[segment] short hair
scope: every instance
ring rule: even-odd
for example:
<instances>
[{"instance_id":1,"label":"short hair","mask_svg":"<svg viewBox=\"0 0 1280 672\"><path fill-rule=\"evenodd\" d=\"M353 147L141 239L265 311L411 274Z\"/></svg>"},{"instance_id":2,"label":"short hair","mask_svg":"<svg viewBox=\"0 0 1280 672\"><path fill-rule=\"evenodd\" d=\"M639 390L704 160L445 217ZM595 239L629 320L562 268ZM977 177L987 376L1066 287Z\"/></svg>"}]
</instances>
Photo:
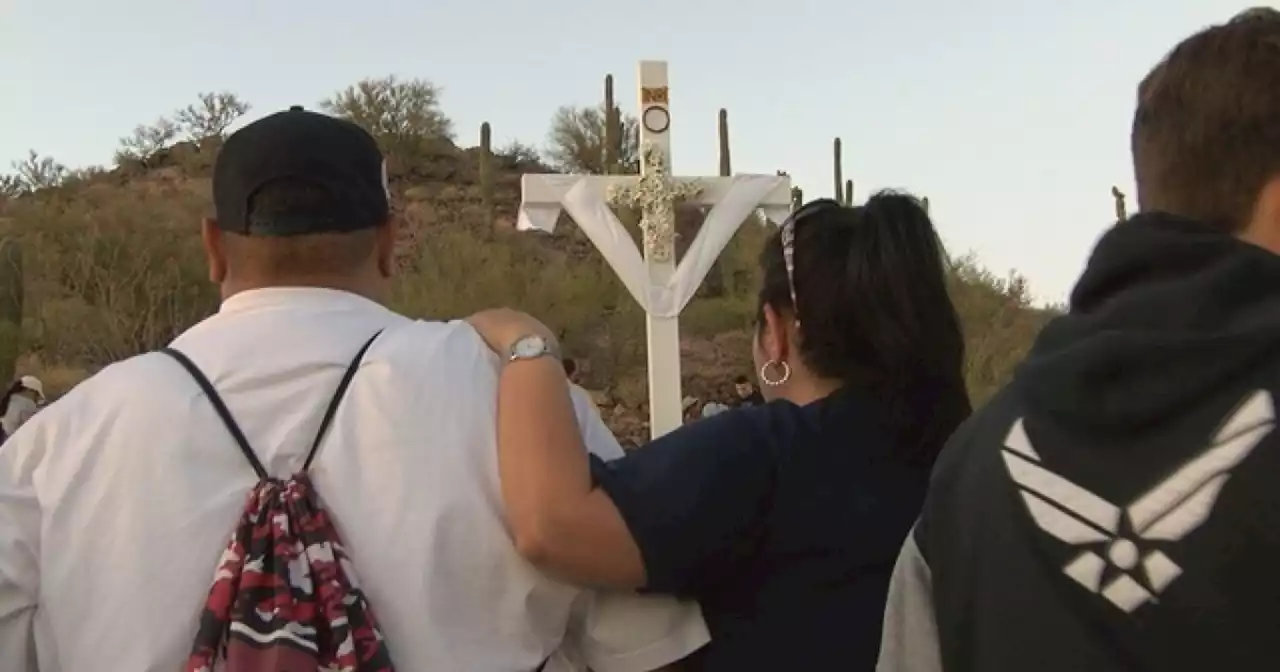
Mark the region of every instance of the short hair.
<instances>
[{"instance_id":1,"label":"short hair","mask_svg":"<svg viewBox=\"0 0 1280 672\"><path fill-rule=\"evenodd\" d=\"M736 378L734 382L736 385L740 385L749 384L750 380L745 375L741 375Z\"/></svg>"},{"instance_id":2,"label":"short hair","mask_svg":"<svg viewBox=\"0 0 1280 672\"><path fill-rule=\"evenodd\" d=\"M1156 210L1193 218L1234 233L1248 225L1260 191L1280 173L1280 12L1269 8L1255 8L1241 13L1226 23L1206 28L1178 44L1140 84L1130 140L1140 209Z\"/></svg>"},{"instance_id":3,"label":"short hair","mask_svg":"<svg viewBox=\"0 0 1280 672\"><path fill-rule=\"evenodd\" d=\"M793 314L800 324L799 357L814 374L862 388L885 404L886 423L895 430L908 457L931 464L949 436L971 411L963 374L965 344L960 321L948 291L946 254L930 217L919 200L907 194L880 191L858 207L843 207L830 200L826 207L805 206L794 224L794 306L779 231L770 236L760 256L763 279L758 301L761 312L766 304L781 314Z\"/></svg>"},{"instance_id":4,"label":"short hair","mask_svg":"<svg viewBox=\"0 0 1280 672\"><path fill-rule=\"evenodd\" d=\"M349 272L368 259L374 250L376 238L374 227L347 232L332 232L280 235L223 233L231 268L278 275L308 275ZM278 219L296 220L306 217L325 217L336 211L332 195L322 187L305 181L285 179L267 183L250 197L246 213L250 232L280 230L273 222Z\"/></svg>"}]
</instances>

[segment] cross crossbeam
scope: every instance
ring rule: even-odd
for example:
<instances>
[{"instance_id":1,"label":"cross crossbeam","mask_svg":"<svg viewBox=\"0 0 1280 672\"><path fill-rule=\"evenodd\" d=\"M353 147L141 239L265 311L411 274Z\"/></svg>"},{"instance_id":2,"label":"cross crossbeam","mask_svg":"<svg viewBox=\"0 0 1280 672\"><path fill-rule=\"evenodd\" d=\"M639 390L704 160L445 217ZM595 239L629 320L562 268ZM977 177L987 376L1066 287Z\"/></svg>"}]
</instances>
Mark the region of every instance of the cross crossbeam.
<instances>
[{"instance_id":1,"label":"cross crossbeam","mask_svg":"<svg viewBox=\"0 0 1280 672\"><path fill-rule=\"evenodd\" d=\"M650 427L654 439L682 424L682 404L678 316L740 225L760 213L778 223L789 214L792 205L790 178L784 175L748 175L702 178L673 176L671 170L669 92L666 62L643 61L639 68L641 176L529 175L522 176L522 204L517 228L552 231L561 211L566 211L600 250L634 298L646 312ZM711 206L711 210L678 266L675 261L675 209L681 203ZM640 210L644 258L609 206Z\"/></svg>"}]
</instances>

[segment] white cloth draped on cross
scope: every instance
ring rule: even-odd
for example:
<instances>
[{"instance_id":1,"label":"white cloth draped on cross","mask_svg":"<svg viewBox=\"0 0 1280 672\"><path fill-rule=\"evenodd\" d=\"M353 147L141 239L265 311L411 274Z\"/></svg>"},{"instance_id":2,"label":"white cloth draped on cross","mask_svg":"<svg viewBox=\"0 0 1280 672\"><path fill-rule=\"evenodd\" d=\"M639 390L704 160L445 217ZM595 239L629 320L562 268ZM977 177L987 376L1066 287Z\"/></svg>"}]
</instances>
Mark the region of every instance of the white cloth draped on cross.
<instances>
[{"instance_id":1,"label":"white cloth draped on cross","mask_svg":"<svg viewBox=\"0 0 1280 672\"><path fill-rule=\"evenodd\" d=\"M646 61L639 67L641 176L525 175L522 179L522 203L516 228L552 232L561 211L567 212L601 252L635 300L647 312L648 361L651 433L656 437L679 426L682 422L678 317L739 227L757 212L780 224L791 210L790 180L787 176L759 175L701 178L671 176L669 92L666 62ZM675 263L675 208L682 203L712 207L679 264ZM644 256L610 207L637 208L641 214Z\"/></svg>"},{"instance_id":2,"label":"white cloth draped on cross","mask_svg":"<svg viewBox=\"0 0 1280 672\"><path fill-rule=\"evenodd\" d=\"M663 188L644 182L653 176L624 178L630 183L579 175L541 175L524 177L524 199L517 225L518 229L552 232L562 211L567 212L600 251L637 303L651 316L676 317L683 310L741 224L751 219L757 210L778 224L790 213L790 183L785 176L745 175L722 179L669 178L665 174L658 178L671 187ZM645 263L631 236L611 208L611 203L640 209L646 245L674 249L674 206L680 202L706 202L714 197L713 206L671 277L664 283L652 284ZM770 196L785 191L786 203L770 203ZM650 256L656 261L670 261L665 251ZM652 148L647 153L657 158Z\"/></svg>"}]
</instances>

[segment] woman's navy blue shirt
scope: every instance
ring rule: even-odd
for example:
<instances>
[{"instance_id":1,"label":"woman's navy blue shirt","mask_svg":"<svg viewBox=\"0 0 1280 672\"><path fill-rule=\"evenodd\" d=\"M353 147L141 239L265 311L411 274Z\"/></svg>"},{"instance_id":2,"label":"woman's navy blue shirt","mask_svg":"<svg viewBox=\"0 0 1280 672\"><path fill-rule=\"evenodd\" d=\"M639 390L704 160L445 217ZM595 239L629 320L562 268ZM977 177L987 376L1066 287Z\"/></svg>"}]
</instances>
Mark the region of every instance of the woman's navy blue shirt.
<instances>
[{"instance_id":1,"label":"woman's navy blue shirt","mask_svg":"<svg viewBox=\"0 0 1280 672\"><path fill-rule=\"evenodd\" d=\"M874 400L854 390L843 390L803 407L783 401L737 409L686 425L620 460L607 463L593 459L592 475L618 508L643 554L650 591L699 600L713 641L689 662L700 672L741 672L755 670L874 670L888 583L898 551L923 506L930 468L899 458Z\"/></svg>"}]
</instances>

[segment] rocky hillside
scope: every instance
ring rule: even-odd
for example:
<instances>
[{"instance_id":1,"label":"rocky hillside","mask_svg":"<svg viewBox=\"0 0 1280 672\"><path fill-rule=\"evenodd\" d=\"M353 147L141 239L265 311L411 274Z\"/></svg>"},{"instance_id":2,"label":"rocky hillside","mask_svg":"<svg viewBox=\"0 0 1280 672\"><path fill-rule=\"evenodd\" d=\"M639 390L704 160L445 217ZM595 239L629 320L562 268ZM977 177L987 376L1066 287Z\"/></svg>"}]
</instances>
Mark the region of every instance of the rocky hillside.
<instances>
[{"instance_id":1,"label":"rocky hillside","mask_svg":"<svg viewBox=\"0 0 1280 672\"><path fill-rule=\"evenodd\" d=\"M51 387L67 387L105 363L156 347L215 308L216 295L205 279L194 225L210 211L210 174L220 141L181 142L139 159L122 159L116 168L69 175L56 186L0 201L1 260L20 261L20 272L0 273L9 301L0 296L0 326L17 311L22 329L0 329L0 348L19 354L17 368L44 376ZM411 161L391 158L389 168L396 209L404 224L395 307L411 315L436 318L460 317L479 308L506 304L528 309L559 329L567 351L584 365L587 386L595 392L606 420L625 441L640 442L646 434L643 318L638 309L578 227L563 221L554 235L514 232L521 173L550 170L526 152L491 152L483 147L462 148L442 139L417 148ZM759 226L744 226L682 318L685 393L703 400L728 398L734 377L750 373L750 332L757 275L754 258L765 233ZM968 260L958 260L953 285L958 306L969 330L971 387L978 398L1000 384L1046 317L1029 308L1025 288L1018 279L1000 280ZM701 213L691 210L680 214L679 230L686 241L696 232Z\"/></svg>"}]
</instances>

